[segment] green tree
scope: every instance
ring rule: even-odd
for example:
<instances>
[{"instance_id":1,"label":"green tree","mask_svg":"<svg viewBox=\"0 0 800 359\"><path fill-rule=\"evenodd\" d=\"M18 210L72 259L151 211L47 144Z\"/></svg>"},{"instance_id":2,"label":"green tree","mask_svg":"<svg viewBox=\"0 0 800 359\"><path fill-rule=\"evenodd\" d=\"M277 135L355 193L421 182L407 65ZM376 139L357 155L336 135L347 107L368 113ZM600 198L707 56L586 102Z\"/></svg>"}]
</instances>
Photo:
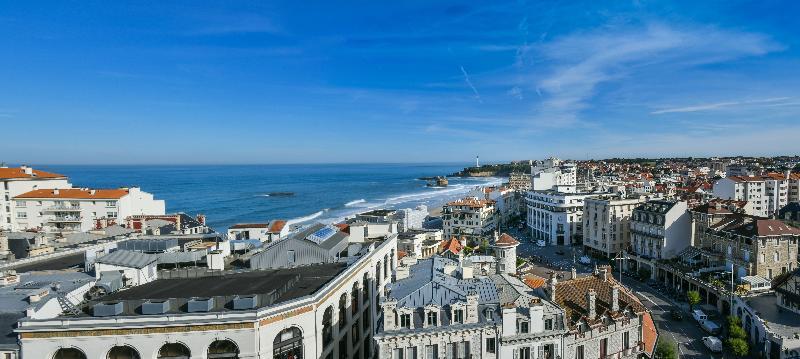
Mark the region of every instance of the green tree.
<instances>
[{"instance_id":1,"label":"green tree","mask_svg":"<svg viewBox=\"0 0 800 359\"><path fill-rule=\"evenodd\" d=\"M729 327L728 333L728 337L731 339L745 339L746 337L746 333L742 328L741 326L731 326L733 327Z\"/></svg>"},{"instance_id":2,"label":"green tree","mask_svg":"<svg viewBox=\"0 0 800 359\"><path fill-rule=\"evenodd\" d=\"M746 357L749 353L749 346L746 340L739 338L729 338L728 341L728 345L732 353L737 357Z\"/></svg>"},{"instance_id":3,"label":"green tree","mask_svg":"<svg viewBox=\"0 0 800 359\"><path fill-rule=\"evenodd\" d=\"M643 281L645 281L651 278L651 271L648 269L644 268L640 268L638 271L638 275L640 280Z\"/></svg>"},{"instance_id":4,"label":"green tree","mask_svg":"<svg viewBox=\"0 0 800 359\"><path fill-rule=\"evenodd\" d=\"M694 305L700 303L701 299L700 295L698 291L689 291L686 293L688 304L689 302L690 308L691 309L693 309Z\"/></svg>"},{"instance_id":5,"label":"green tree","mask_svg":"<svg viewBox=\"0 0 800 359\"><path fill-rule=\"evenodd\" d=\"M741 320L740 318L736 316L731 315L726 317L727 325L729 329L733 327L741 327Z\"/></svg>"},{"instance_id":6,"label":"green tree","mask_svg":"<svg viewBox=\"0 0 800 359\"><path fill-rule=\"evenodd\" d=\"M655 351L654 356L657 359L678 359L677 351L678 352L677 346L675 342L662 336L658 340Z\"/></svg>"}]
</instances>

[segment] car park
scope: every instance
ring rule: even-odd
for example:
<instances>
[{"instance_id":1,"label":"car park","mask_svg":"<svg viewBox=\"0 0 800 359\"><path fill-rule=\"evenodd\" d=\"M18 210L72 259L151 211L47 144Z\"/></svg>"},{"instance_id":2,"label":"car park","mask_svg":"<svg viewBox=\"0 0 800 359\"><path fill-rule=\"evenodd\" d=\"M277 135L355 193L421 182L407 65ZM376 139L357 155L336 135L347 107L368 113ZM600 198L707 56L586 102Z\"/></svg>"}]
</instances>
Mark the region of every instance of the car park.
<instances>
[{"instance_id":1,"label":"car park","mask_svg":"<svg viewBox=\"0 0 800 359\"><path fill-rule=\"evenodd\" d=\"M702 340L705 346L710 350L715 353L722 352L722 343L720 339L716 337L712 336L706 336L708 337L703 337Z\"/></svg>"}]
</instances>

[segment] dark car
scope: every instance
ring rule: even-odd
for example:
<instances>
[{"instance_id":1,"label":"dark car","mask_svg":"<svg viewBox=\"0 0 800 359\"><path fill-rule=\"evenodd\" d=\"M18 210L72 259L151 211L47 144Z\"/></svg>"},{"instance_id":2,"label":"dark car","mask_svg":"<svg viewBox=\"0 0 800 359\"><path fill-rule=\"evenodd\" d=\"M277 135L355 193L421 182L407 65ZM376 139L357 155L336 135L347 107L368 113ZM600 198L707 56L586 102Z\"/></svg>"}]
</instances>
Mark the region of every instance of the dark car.
<instances>
[{"instance_id":1,"label":"dark car","mask_svg":"<svg viewBox=\"0 0 800 359\"><path fill-rule=\"evenodd\" d=\"M673 320L675 320L679 321L683 319L683 314L680 310L674 309L672 310L671 310L670 314Z\"/></svg>"}]
</instances>

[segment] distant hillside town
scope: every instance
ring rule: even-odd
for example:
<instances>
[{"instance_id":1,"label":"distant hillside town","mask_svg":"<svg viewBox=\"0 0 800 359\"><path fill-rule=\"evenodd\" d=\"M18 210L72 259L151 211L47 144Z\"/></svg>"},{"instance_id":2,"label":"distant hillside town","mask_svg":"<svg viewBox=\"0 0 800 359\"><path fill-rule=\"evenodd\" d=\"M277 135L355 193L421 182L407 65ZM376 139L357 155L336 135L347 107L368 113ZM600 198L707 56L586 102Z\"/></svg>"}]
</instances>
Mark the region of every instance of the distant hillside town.
<instances>
[{"instance_id":1,"label":"distant hillside town","mask_svg":"<svg viewBox=\"0 0 800 359\"><path fill-rule=\"evenodd\" d=\"M800 274L797 261L800 236L800 156L765 158L748 157L580 160L551 158L465 168L454 176L502 176L504 184L478 187L435 208L373 208L333 223L312 222L297 224L282 218L251 218L219 232L208 226L203 214L167 213L164 201L138 187L90 188L73 186L68 176L24 166L0 168L0 358L6 359L300 358L514 358L521 359L656 358L664 339L674 334L677 325L694 331L686 341L721 337L738 320L750 350L769 358L791 358L800 353Z\"/></svg>"}]
</instances>

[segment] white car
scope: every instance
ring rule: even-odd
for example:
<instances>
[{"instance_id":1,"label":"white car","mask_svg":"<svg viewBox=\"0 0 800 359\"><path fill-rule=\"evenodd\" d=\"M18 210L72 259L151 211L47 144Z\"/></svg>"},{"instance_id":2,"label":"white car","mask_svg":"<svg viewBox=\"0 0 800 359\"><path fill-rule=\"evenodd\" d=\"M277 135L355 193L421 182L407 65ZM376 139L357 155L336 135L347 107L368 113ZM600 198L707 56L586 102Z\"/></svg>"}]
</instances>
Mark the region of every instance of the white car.
<instances>
[{"instance_id":1,"label":"white car","mask_svg":"<svg viewBox=\"0 0 800 359\"><path fill-rule=\"evenodd\" d=\"M539 247L544 247L546 246L546 242L543 240L537 240L536 245Z\"/></svg>"},{"instance_id":2,"label":"white car","mask_svg":"<svg viewBox=\"0 0 800 359\"><path fill-rule=\"evenodd\" d=\"M591 264L591 258L588 256L584 256L586 255L579 257L579 262L583 264Z\"/></svg>"},{"instance_id":3,"label":"white car","mask_svg":"<svg viewBox=\"0 0 800 359\"><path fill-rule=\"evenodd\" d=\"M716 337L712 336L708 336L702 338L704 344L707 348L713 352L722 352L722 343L720 339Z\"/></svg>"}]
</instances>

